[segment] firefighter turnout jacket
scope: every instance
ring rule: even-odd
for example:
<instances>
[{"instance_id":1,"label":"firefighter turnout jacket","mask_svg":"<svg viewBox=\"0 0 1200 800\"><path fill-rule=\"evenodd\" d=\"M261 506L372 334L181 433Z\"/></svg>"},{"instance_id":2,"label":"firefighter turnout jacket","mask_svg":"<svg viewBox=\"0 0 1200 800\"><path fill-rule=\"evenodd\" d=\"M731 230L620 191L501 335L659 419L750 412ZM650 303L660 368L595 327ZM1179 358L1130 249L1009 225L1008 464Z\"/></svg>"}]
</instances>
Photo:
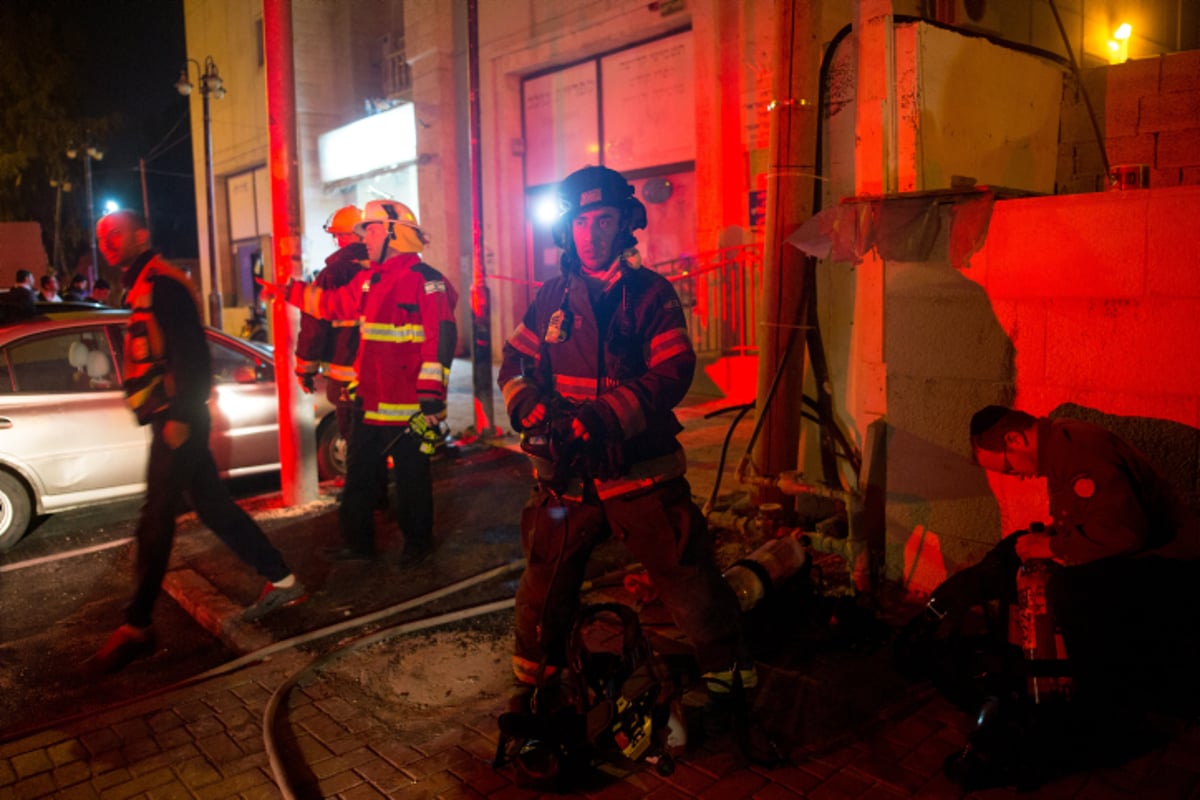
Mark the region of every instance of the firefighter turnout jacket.
<instances>
[{"instance_id":1,"label":"firefighter turnout jacket","mask_svg":"<svg viewBox=\"0 0 1200 800\"><path fill-rule=\"evenodd\" d=\"M1075 565L1113 556L1152 555L1175 559L1200 559L1200 516L1184 502L1175 489L1138 450L1100 426L1081 421L1043 418L1038 421L1038 474L1046 477L1055 535L1050 539L1053 554L1066 565Z\"/></svg>"},{"instance_id":2,"label":"firefighter turnout jacket","mask_svg":"<svg viewBox=\"0 0 1200 800\"><path fill-rule=\"evenodd\" d=\"M299 281L288 284L287 301L309 315L328 320L360 320L360 342L355 367L358 383L356 392L367 424L406 426L414 413L437 414L444 413L449 372L456 346L457 332L453 310L458 298L455 290L439 271L420 261L416 254L395 254L381 265L373 265L347 284L331 289Z\"/></svg>"},{"instance_id":3,"label":"firefighter turnout jacket","mask_svg":"<svg viewBox=\"0 0 1200 800\"><path fill-rule=\"evenodd\" d=\"M685 475L686 459L676 436L682 429L672 410L685 396L691 384L696 361L678 296L667 280L651 270L635 268L622 259L603 284L583 277L575 268L546 282L505 344L498 380L510 416L533 396L546 400L558 396L568 408L588 404L597 412L620 449L620 475L574 475L565 493L568 498L582 492L584 480L593 481L597 496L603 500ZM553 470L567 467L530 455L536 475L544 481Z\"/></svg>"},{"instance_id":4,"label":"firefighter turnout jacket","mask_svg":"<svg viewBox=\"0 0 1200 800\"><path fill-rule=\"evenodd\" d=\"M205 419L212 382L210 355L198 309L199 301L188 275L148 250L136 259L127 270L133 282L123 301L131 310L124 342L124 389L127 403L143 426L161 413L168 419L194 424Z\"/></svg>"},{"instance_id":5,"label":"firefighter turnout jacket","mask_svg":"<svg viewBox=\"0 0 1200 800\"><path fill-rule=\"evenodd\" d=\"M302 314L295 352L296 358L296 373L300 375L315 376L323 369L328 378L345 383L351 383L355 379L354 368L359 342L358 320L325 320L306 314ZM335 289L348 283L369 265L366 246L359 241L339 249L325 260L325 266L313 280L313 285L324 290Z\"/></svg>"}]
</instances>

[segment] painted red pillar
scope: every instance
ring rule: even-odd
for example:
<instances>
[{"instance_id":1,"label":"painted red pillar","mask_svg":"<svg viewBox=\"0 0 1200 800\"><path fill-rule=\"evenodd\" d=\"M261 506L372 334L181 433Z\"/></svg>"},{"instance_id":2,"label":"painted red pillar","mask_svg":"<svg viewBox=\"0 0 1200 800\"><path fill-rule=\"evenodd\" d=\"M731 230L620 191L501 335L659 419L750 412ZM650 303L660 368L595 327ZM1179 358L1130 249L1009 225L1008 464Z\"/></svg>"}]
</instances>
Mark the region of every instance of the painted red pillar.
<instances>
[{"instance_id":1,"label":"painted red pillar","mask_svg":"<svg viewBox=\"0 0 1200 800\"><path fill-rule=\"evenodd\" d=\"M759 432L753 452L753 465L758 476L769 477L797 468L805 365L805 330L813 267L798 249L786 243L786 238L812 215L812 176L818 171L815 163L818 80L820 68L820 0L779 0L772 103L770 109L770 163L768 173L762 286L758 317L759 352L757 406ZM795 502L775 489L759 487L755 493L755 502L779 502L789 506Z\"/></svg>"},{"instance_id":2,"label":"painted red pillar","mask_svg":"<svg viewBox=\"0 0 1200 800\"><path fill-rule=\"evenodd\" d=\"M271 187L274 281L281 284L300 275L300 191L297 164L295 93L291 0L263 0L264 47L269 137L269 167ZM313 406L297 388L295 377L295 333L291 319L295 314L284 302L277 301L272 304L272 327L275 358L275 379L278 392L278 412L282 494L284 505L293 506L316 500L317 479Z\"/></svg>"},{"instance_id":3,"label":"painted red pillar","mask_svg":"<svg viewBox=\"0 0 1200 800\"><path fill-rule=\"evenodd\" d=\"M480 133L481 127L479 91L478 0L468 0L468 36L470 159L472 182L472 229L473 233L472 282L470 293L472 313L472 346L475 429L480 436L493 436L499 433L494 421L492 351L490 316L490 296L483 259L482 163Z\"/></svg>"}]
</instances>

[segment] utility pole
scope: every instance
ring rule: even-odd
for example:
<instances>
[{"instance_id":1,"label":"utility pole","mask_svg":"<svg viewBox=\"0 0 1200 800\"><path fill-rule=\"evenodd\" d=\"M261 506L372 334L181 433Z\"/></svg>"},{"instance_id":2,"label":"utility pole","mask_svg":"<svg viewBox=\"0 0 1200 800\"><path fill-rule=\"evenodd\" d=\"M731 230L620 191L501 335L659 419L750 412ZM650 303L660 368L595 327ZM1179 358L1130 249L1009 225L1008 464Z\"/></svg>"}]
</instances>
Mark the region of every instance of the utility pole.
<instances>
[{"instance_id":1,"label":"utility pole","mask_svg":"<svg viewBox=\"0 0 1200 800\"><path fill-rule=\"evenodd\" d=\"M295 81L293 52L291 0L263 0L263 11L271 186L274 283L283 284L300 275L300 211L295 118ZM276 386L278 394L278 420L282 494L284 505L293 506L316 500L317 486L314 420L311 406L303 400L304 395L296 390L294 348L295 344L288 305L278 298L272 305L272 326Z\"/></svg>"},{"instance_id":2,"label":"utility pole","mask_svg":"<svg viewBox=\"0 0 1200 800\"><path fill-rule=\"evenodd\" d=\"M759 309L758 429L752 461L758 476L774 476L797 467L805 365L805 342L813 264L784 240L812 214L812 182L819 166L815 163L820 55L820 0L778 0L773 96L770 108L770 162L768 174L762 293ZM756 502L792 502L775 488L758 488Z\"/></svg>"},{"instance_id":3,"label":"utility pole","mask_svg":"<svg viewBox=\"0 0 1200 800\"><path fill-rule=\"evenodd\" d=\"M475 428L479 436L490 436L495 434L493 395L492 350L490 320L490 293L486 284L482 239L483 224L482 211L482 191L480 130L478 24L478 0L468 0L468 56L469 78L470 154L472 179L473 235L473 273L471 291L471 300L473 324L473 380L475 407Z\"/></svg>"},{"instance_id":4,"label":"utility pole","mask_svg":"<svg viewBox=\"0 0 1200 800\"><path fill-rule=\"evenodd\" d=\"M139 166L141 185L143 207L143 211L142 215L148 229L152 234L152 229L150 221L150 215L148 201L148 196L145 167L145 159L143 157L139 159Z\"/></svg>"}]
</instances>

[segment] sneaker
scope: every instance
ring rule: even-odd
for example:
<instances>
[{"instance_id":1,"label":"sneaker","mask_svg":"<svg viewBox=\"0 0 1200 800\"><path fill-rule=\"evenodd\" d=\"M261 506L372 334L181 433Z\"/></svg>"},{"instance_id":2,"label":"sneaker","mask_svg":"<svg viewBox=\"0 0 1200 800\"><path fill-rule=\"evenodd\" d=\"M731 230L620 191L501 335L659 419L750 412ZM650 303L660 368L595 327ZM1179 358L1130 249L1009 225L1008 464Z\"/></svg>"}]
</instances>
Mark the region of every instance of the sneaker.
<instances>
[{"instance_id":1,"label":"sneaker","mask_svg":"<svg viewBox=\"0 0 1200 800\"><path fill-rule=\"evenodd\" d=\"M152 628L140 628L125 623L115 630L100 649L89 659L84 664L85 671L95 674L109 674L117 672L135 660L151 655L156 650L156 641Z\"/></svg>"},{"instance_id":2,"label":"sneaker","mask_svg":"<svg viewBox=\"0 0 1200 800\"><path fill-rule=\"evenodd\" d=\"M284 588L269 582L267 583L255 604L246 609L241 618L248 621L257 620L279 609L297 605L309 599L304 585L297 579L291 586Z\"/></svg>"},{"instance_id":3,"label":"sneaker","mask_svg":"<svg viewBox=\"0 0 1200 800\"><path fill-rule=\"evenodd\" d=\"M732 692L734 687L734 670L723 670L705 673L702 677L710 695L726 695ZM737 668L737 675L740 679L742 688L748 690L755 688L758 683L758 676L756 670L752 664L749 668Z\"/></svg>"}]
</instances>

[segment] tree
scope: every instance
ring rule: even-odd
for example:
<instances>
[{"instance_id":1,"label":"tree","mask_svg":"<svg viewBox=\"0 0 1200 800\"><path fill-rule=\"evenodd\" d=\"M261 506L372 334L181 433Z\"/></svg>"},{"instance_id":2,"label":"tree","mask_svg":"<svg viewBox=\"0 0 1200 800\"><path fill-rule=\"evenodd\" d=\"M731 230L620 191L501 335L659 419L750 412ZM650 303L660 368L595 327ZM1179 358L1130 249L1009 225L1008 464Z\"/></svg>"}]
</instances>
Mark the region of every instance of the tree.
<instances>
[{"instance_id":1,"label":"tree","mask_svg":"<svg viewBox=\"0 0 1200 800\"><path fill-rule=\"evenodd\" d=\"M0 127L0 221L39 220L50 252L52 248L55 190L50 184L50 179L63 180L66 174L65 151L69 145L81 143L85 136L102 137L113 127L115 117L87 119L82 114L81 97L77 87L84 67L74 57L83 50L78 16L63 2L33 2L19 0L0 3ZM63 229L86 241L86 235L65 204Z\"/></svg>"}]
</instances>

